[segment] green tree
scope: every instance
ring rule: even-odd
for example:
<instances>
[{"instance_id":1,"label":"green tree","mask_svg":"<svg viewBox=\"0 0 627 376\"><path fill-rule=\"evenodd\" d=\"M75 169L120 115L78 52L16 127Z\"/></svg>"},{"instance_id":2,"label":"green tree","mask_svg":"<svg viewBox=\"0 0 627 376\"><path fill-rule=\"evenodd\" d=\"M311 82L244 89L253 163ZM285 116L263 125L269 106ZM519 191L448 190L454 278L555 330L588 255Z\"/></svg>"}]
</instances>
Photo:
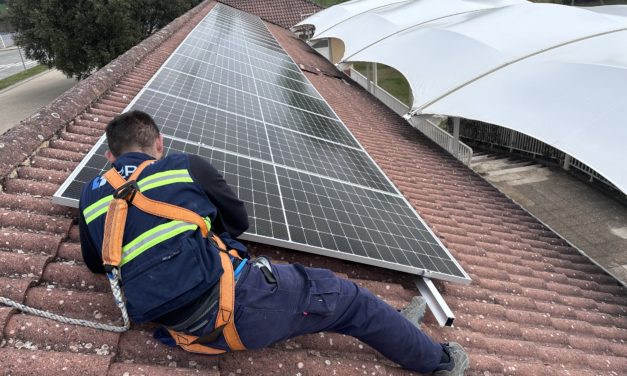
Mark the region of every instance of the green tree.
<instances>
[{"instance_id":1,"label":"green tree","mask_svg":"<svg viewBox=\"0 0 627 376\"><path fill-rule=\"evenodd\" d=\"M73 1L61 0L8 0L8 18L17 32L16 42L24 51L28 58L58 69L70 77L81 79L88 76L95 70L103 66L199 2L198 0L77 0Z\"/></svg>"}]
</instances>

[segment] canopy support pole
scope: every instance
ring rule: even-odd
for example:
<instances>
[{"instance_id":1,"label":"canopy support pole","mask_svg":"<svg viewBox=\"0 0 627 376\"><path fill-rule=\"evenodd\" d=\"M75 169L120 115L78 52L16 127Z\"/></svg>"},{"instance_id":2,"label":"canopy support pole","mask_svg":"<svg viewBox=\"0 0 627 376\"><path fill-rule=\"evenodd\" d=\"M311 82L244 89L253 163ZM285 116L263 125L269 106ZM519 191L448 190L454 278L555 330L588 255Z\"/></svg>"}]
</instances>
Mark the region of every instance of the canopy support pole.
<instances>
[{"instance_id":1,"label":"canopy support pole","mask_svg":"<svg viewBox=\"0 0 627 376\"><path fill-rule=\"evenodd\" d=\"M459 145L460 123L460 118L458 117L453 117L453 138L449 140L449 151L453 156L457 158L459 153Z\"/></svg>"},{"instance_id":2,"label":"canopy support pole","mask_svg":"<svg viewBox=\"0 0 627 376\"><path fill-rule=\"evenodd\" d=\"M564 170L568 170L570 169L571 159L572 161L572 156L568 154L565 153L564 158L563 164L563 168Z\"/></svg>"},{"instance_id":3,"label":"canopy support pole","mask_svg":"<svg viewBox=\"0 0 627 376\"><path fill-rule=\"evenodd\" d=\"M417 288L425 299L431 311L441 327L448 326L452 326L455 316L433 283L430 278L422 277L418 277L416 281Z\"/></svg>"},{"instance_id":4,"label":"canopy support pole","mask_svg":"<svg viewBox=\"0 0 627 376\"><path fill-rule=\"evenodd\" d=\"M377 64L375 63L368 63L366 66L366 74L368 81L368 88L367 88L370 93L376 96L376 93L375 93L377 85L378 78L377 77Z\"/></svg>"}]
</instances>

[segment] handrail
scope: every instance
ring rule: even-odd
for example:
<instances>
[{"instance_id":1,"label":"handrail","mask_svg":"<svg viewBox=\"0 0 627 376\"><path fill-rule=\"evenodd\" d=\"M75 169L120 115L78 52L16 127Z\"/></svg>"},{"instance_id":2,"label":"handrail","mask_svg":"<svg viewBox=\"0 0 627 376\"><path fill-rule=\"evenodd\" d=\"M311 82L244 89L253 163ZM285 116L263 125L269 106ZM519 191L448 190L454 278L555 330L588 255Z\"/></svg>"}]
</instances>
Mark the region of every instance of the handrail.
<instances>
[{"instance_id":1,"label":"handrail","mask_svg":"<svg viewBox=\"0 0 627 376\"><path fill-rule=\"evenodd\" d=\"M472 158L473 152L472 148L460 141L456 143L454 136L442 129L429 118L422 116L415 116L407 120L411 125L437 144L454 156L463 163L468 166ZM375 83L371 83L368 78L351 67L350 72L351 78L361 86L370 91L379 100L399 115L403 115L409 112L410 107L402 102Z\"/></svg>"},{"instance_id":2,"label":"handrail","mask_svg":"<svg viewBox=\"0 0 627 376\"><path fill-rule=\"evenodd\" d=\"M562 165L566 170L573 168L589 176L590 181L597 180L620 192L618 188L593 169L582 162L560 150L533 137L511 129L492 124L485 123L473 120L472 124L461 127L461 132L459 136L490 147L495 147L508 149L512 153L516 152L531 155L532 158L549 159Z\"/></svg>"}]
</instances>

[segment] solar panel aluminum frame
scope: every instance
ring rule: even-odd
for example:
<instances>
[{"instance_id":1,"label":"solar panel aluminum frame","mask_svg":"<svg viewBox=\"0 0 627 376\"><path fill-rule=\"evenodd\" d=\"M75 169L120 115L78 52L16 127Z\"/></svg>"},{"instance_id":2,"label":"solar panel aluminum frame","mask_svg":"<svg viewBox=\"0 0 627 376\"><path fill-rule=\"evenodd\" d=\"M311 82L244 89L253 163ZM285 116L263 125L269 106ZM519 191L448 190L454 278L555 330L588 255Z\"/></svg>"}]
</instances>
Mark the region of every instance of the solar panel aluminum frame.
<instances>
[{"instance_id":1,"label":"solar panel aluminum frame","mask_svg":"<svg viewBox=\"0 0 627 376\"><path fill-rule=\"evenodd\" d=\"M284 222L288 228L288 241L256 234L245 233L240 236L241 239L326 256L404 272L427 278L434 278L468 285L471 281L470 277L424 221L402 193L398 189L358 140L341 120L333 108L329 105L331 112L353 138L361 150L363 150L367 157L393 188L394 192L385 194L399 197L410 209L424 227L463 275L462 277L387 261L324 248L301 243L292 242L289 230L289 224L286 217ZM62 197L63 193L99 148L107 140L104 134L56 192L53 197L53 203L74 207L78 207L78 200ZM202 23L202 20L186 37L172 54L168 58L123 111L126 112L133 107L138 100L185 42ZM323 98L307 76L301 73L306 81L322 99ZM272 165L276 169L275 163L244 156L249 159ZM191 142L176 137L166 136L172 139L188 143ZM281 204L285 215L284 200L281 196ZM217 150L208 146L198 143L199 146ZM286 53L292 63L296 64L290 55ZM264 22L263 24L267 32L272 35ZM359 187L359 184L341 181ZM320 176L314 173L304 172L311 175ZM324 176L325 179L339 180ZM380 191L372 188L365 187L373 191ZM264 124L268 124L265 120L261 119ZM217 3L216 7L222 5ZM279 179L277 174L277 184Z\"/></svg>"}]
</instances>

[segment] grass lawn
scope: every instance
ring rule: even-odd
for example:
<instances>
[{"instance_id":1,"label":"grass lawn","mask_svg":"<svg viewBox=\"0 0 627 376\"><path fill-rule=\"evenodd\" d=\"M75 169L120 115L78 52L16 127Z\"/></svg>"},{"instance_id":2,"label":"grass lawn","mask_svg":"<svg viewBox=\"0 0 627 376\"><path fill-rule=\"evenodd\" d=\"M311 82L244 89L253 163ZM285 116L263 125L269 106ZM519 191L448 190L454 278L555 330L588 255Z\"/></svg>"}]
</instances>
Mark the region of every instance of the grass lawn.
<instances>
[{"instance_id":1,"label":"grass lawn","mask_svg":"<svg viewBox=\"0 0 627 376\"><path fill-rule=\"evenodd\" d=\"M328 7L341 3L348 1L349 0L313 0L313 2L318 4L324 7Z\"/></svg>"},{"instance_id":2,"label":"grass lawn","mask_svg":"<svg viewBox=\"0 0 627 376\"><path fill-rule=\"evenodd\" d=\"M0 4L0 14L1 14L5 11L7 6L5 5L7 4Z\"/></svg>"},{"instance_id":3,"label":"grass lawn","mask_svg":"<svg viewBox=\"0 0 627 376\"><path fill-rule=\"evenodd\" d=\"M396 70L388 66L381 64L377 64L378 69L377 76L378 80L377 84L386 91L409 107L411 98L410 88L408 83L402 74ZM353 66L355 70L364 75L366 75L366 69L367 63L354 63Z\"/></svg>"},{"instance_id":4,"label":"grass lawn","mask_svg":"<svg viewBox=\"0 0 627 376\"><path fill-rule=\"evenodd\" d=\"M48 67L45 65L38 65L31 68L0 80L0 90L2 90L21 81L48 70Z\"/></svg>"}]
</instances>

